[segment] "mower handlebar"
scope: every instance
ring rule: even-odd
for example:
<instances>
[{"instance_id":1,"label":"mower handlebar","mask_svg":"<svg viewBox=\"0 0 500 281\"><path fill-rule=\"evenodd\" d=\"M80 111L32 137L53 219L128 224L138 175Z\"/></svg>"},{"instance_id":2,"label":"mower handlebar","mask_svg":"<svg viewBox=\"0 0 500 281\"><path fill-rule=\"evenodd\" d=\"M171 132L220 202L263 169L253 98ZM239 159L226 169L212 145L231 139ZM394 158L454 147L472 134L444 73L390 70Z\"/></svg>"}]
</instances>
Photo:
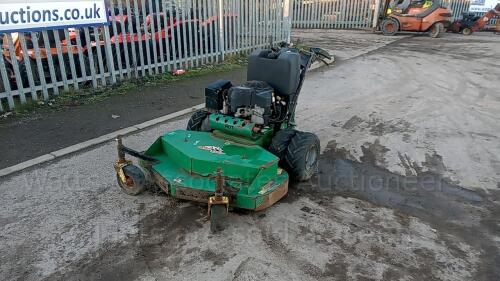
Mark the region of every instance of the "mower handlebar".
<instances>
[{"instance_id":1,"label":"mower handlebar","mask_svg":"<svg viewBox=\"0 0 500 281\"><path fill-rule=\"evenodd\" d=\"M317 56L326 59L331 60L332 58L330 54L325 50L321 48L315 47L311 48L309 50Z\"/></svg>"},{"instance_id":2,"label":"mower handlebar","mask_svg":"<svg viewBox=\"0 0 500 281\"><path fill-rule=\"evenodd\" d=\"M277 58L281 52L286 51L298 52L301 56L301 66L306 69L316 60L320 60L327 64L326 60L331 60L332 56L325 50L321 48L317 47L312 47L307 50L305 49L300 49L295 47L291 47L291 45L285 42L280 42L275 46L271 47L272 52L268 54L268 58Z\"/></svg>"}]
</instances>

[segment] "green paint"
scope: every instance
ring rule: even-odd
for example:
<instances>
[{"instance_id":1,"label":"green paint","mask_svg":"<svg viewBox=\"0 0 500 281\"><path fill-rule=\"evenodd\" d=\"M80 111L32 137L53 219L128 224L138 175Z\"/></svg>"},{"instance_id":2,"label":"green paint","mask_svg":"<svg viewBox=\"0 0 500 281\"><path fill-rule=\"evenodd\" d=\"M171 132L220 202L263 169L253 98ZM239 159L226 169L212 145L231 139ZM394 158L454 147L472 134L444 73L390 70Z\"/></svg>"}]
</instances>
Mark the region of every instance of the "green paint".
<instances>
[{"instance_id":1,"label":"green paint","mask_svg":"<svg viewBox=\"0 0 500 281\"><path fill-rule=\"evenodd\" d=\"M210 127L214 130L214 134L216 137L247 145L256 145L264 147L268 147L273 135L273 130L268 127L264 127L257 133L252 129L257 125L240 118L232 117L221 114L211 114L209 117Z\"/></svg>"},{"instance_id":2,"label":"green paint","mask_svg":"<svg viewBox=\"0 0 500 281\"><path fill-rule=\"evenodd\" d=\"M166 134L156 140L145 154L154 157L160 161L150 167L165 179L169 184L169 190L172 196L177 197L179 188L186 188L207 193L207 198L212 195L215 190L215 176L218 167L222 168L222 174L226 180L226 185L230 187L234 194L231 198L231 204L236 207L250 209L256 209L263 201L263 197L276 188L288 179L288 175L284 170L278 175L278 158L259 145L238 143L230 138L219 137L212 133L181 130L177 130ZM267 132L257 139L261 140L270 133Z\"/></svg>"}]
</instances>

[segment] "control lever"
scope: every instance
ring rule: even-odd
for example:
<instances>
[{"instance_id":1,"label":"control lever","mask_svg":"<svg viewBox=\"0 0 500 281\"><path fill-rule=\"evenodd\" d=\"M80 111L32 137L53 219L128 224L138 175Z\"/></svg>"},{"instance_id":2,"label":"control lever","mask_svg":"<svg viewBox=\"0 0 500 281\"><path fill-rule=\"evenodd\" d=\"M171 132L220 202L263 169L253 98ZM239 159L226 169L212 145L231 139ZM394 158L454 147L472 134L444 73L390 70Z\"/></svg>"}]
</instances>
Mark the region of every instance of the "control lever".
<instances>
[{"instance_id":1,"label":"control lever","mask_svg":"<svg viewBox=\"0 0 500 281\"><path fill-rule=\"evenodd\" d=\"M321 48L315 47L311 48L310 47L310 51L314 53L319 56L324 58L330 60L332 59L331 55L325 50Z\"/></svg>"},{"instance_id":2,"label":"control lever","mask_svg":"<svg viewBox=\"0 0 500 281\"><path fill-rule=\"evenodd\" d=\"M332 59L332 56L325 50L321 48L315 47L313 47L309 49L310 51L311 52L315 54L317 58L327 65L329 65L330 64L326 61Z\"/></svg>"}]
</instances>

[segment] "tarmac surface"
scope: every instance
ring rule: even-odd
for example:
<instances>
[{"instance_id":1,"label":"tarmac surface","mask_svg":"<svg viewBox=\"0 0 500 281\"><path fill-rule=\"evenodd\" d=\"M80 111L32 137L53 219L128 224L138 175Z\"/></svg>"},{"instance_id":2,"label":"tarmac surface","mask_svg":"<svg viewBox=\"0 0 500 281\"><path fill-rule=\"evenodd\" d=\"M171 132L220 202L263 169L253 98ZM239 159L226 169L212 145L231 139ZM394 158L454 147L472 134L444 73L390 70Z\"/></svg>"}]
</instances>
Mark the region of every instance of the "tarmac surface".
<instances>
[{"instance_id":1,"label":"tarmac surface","mask_svg":"<svg viewBox=\"0 0 500 281\"><path fill-rule=\"evenodd\" d=\"M0 161L0 169L11 166L36 157L115 131L175 112L185 108L204 103L204 89L207 84L218 79L226 79L239 83L246 80L246 69L242 67L233 71L216 73L173 82L156 87L146 86L140 86L138 92L132 92L121 95L114 95L103 101L64 108L50 112L36 112L21 118L0 120Z\"/></svg>"},{"instance_id":2,"label":"tarmac surface","mask_svg":"<svg viewBox=\"0 0 500 281\"><path fill-rule=\"evenodd\" d=\"M210 234L206 214L206 207L172 199L164 195L150 191L136 197L127 196L118 189L112 165L116 157L115 144L112 142L0 179L0 275L2 280L498 280L500 259L500 97L498 78L500 74L500 37L487 34L466 36L448 34L438 40L423 36L389 37L358 31L299 30L294 35L310 45L319 45L335 50L336 60L335 66L312 71L306 79L298 106L297 119L300 129L318 133L323 144L318 174L309 182L291 185L289 194L274 206L261 212L231 212L228 217L229 227L221 234ZM126 145L142 150L166 131L185 127L187 116L128 136L124 140Z\"/></svg>"}]
</instances>

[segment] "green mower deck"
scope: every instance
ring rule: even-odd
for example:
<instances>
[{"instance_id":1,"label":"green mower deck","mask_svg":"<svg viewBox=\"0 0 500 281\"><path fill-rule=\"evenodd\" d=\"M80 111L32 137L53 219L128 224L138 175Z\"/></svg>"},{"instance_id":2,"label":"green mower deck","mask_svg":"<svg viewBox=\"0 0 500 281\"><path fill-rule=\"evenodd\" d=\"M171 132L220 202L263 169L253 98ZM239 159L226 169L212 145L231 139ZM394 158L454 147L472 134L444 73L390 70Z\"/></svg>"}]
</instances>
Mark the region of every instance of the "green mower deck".
<instances>
[{"instance_id":1,"label":"green mower deck","mask_svg":"<svg viewBox=\"0 0 500 281\"><path fill-rule=\"evenodd\" d=\"M229 198L229 205L234 207L255 210L260 210L270 206L287 194L289 177L286 171L278 167L279 158L258 145L250 145L242 144L214 136L213 133L182 130L177 130L168 133L157 139L144 154L157 160L158 162L147 167L147 162L142 163L143 167L151 171L154 182L170 195L177 198L207 203L209 199L216 191L216 179L217 171L220 167L224 181L222 186L224 195Z\"/></svg>"}]
</instances>

